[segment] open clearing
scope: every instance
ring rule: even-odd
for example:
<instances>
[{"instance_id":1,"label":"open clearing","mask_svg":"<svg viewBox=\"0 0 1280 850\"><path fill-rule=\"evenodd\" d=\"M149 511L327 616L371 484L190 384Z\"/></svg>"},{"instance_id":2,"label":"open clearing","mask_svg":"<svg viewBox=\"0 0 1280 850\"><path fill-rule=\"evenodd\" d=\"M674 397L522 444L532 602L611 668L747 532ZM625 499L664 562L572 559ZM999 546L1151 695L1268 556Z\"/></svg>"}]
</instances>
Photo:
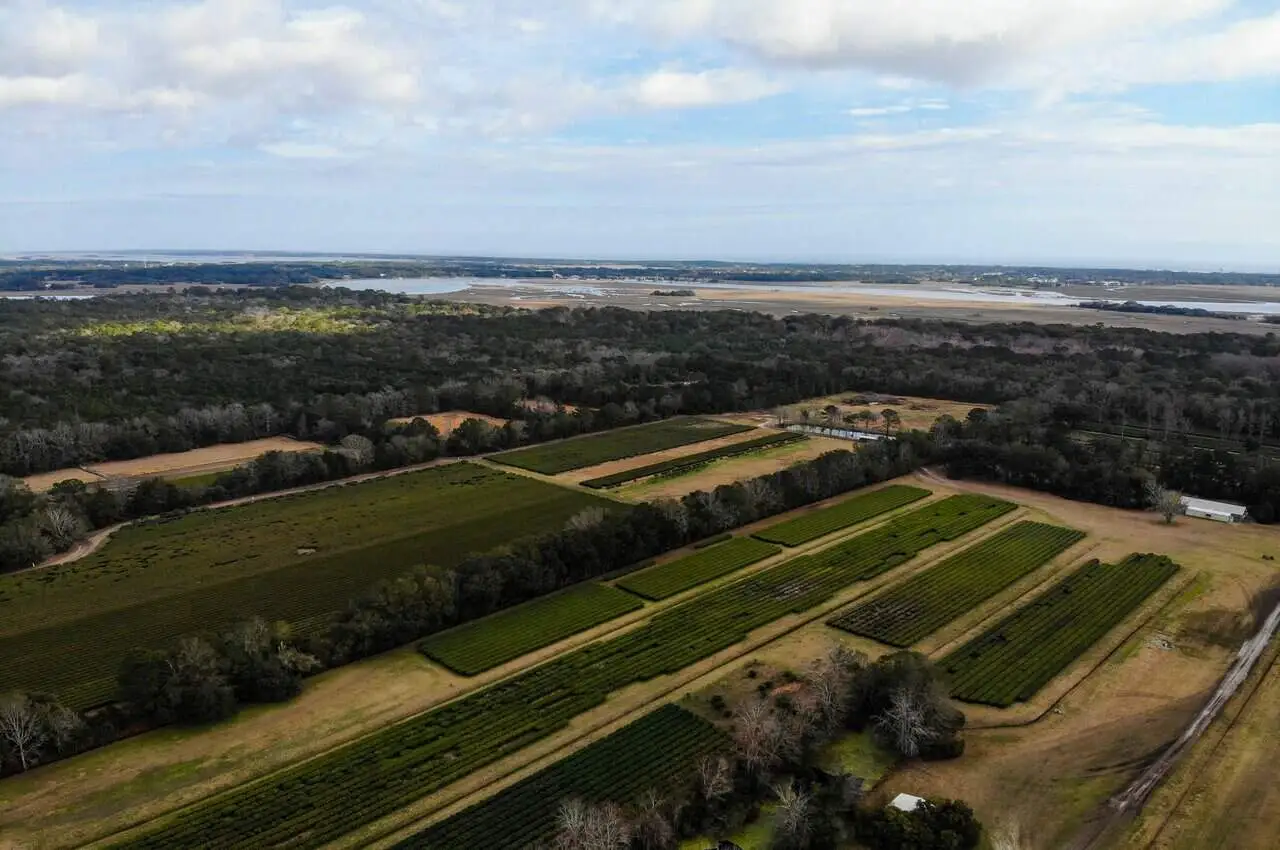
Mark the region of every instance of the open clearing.
<instances>
[{"instance_id":1,"label":"open clearing","mask_svg":"<svg viewBox=\"0 0 1280 850\"><path fill-rule=\"evenodd\" d=\"M397 424L408 424L417 419L425 420L435 427L442 436L448 436L464 421L468 419L474 419L482 421L499 428L507 424L507 420L482 414L465 411L447 411L437 413L395 418L388 421Z\"/></svg>"},{"instance_id":2,"label":"open clearing","mask_svg":"<svg viewBox=\"0 0 1280 850\"><path fill-rule=\"evenodd\" d=\"M792 421L802 422L801 410L808 410L810 414L809 422L813 424L827 424L824 411L828 406L835 406L842 421L845 415L859 413L873 413L878 417L884 410L891 409L898 413L902 430L928 430L941 415L948 415L962 421L972 409L989 409L989 405L929 398L869 393L846 392L833 395L813 398L785 406ZM862 430L883 431L883 423L879 418L869 423L859 423L854 426ZM858 396L866 396L869 400L864 402L855 401ZM837 427L850 427L840 422Z\"/></svg>"},{"instance_id":3,"label":"open clearing","mask_svg":"<svg viewBox=\"0 0 1280 850\"><path fill-rule=\"evenodd\" d=\"M89 482L127 480L155 477L178 479L225 471L271 451L294 452L320 451L324 448L321 444L301 441L285 437L273 437L232 444L221 444L178 453L159 454L131 460L114 461L55 471L27 477L23 479L33 491L45 491L60 481L71 479Z\"/></svg>"},{"instance_id":4,"label":"open clearing","mask_svg":"<svg viewBox=\"0 0 1280 850\"><path fill-rule=\"evenodd\" d=\"M772 473L836 450L851 451L856 447L848 441L809 434L805 441L718 461L713 464L677 476L652 478L626 485L610 491L612 495L630 501L648 501L664 498L679 498L697 490L712 491L718 486Z\"/></svg>"},{"instance_id":5,"label":"open clearing","mask_svg":"<svg viewBox=\"0 0 1280 850\"><path fill-rule=\"evenodd\" d=\"M289 621L304 629L317 624L382 578L392 578L418 565L452 566L468 554L559 527L585 507L618 507L589 494L465 462L348 485L131 525L118 531L100 550L80 560L0 577L0 688L54 692L70 705L89 706L112 698L118 664L129 650L140 645L163 647L184 634L222 626L253 616ZM235 552L227 551L227 541L236 540Z\"/></svg>"},{"instance_id":6,"label":"open clearing","mask_svg":"<svg viewBox=\"0 0 1280 850\"><path fill-rule=\"evenodd\" d=\"M623 473L661 462L676 460L709 451L733 446L756 439L763 434L776 432L750 428L723 436L638 455L625 457L563 472L556 475L558 481L580 483L594 479Z\"/></svg>"}]
</instances>

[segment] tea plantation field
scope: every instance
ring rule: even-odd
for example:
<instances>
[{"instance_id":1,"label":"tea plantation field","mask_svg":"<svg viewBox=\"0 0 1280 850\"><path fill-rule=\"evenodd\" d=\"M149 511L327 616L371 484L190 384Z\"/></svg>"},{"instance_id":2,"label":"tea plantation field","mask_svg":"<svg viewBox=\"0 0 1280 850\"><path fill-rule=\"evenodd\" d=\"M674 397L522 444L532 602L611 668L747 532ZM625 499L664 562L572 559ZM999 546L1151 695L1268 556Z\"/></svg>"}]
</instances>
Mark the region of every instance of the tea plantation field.
<instances>
[{"instance_id":1,"label":"tea plantation field","mask_svg":"<svg viewBox=\"0 0 1280 850\"><path fill-rule=\"evenodd\" d=\"M605 489L653 476L670 476L687 473L723 459L735 457L805 441L809 438L804 434L774 433L722 447L646 465L581 482L582 486L594 489Z\"/></svg>"},{"instance_id":2,"label":"tea plantation field","mask_svg":"<svg viewBox=\"0 0 1280 850\"><path fill-rule=\"evenodd\" d=\"M452 850L456 848L473 848L522 850L554 840L559 802L571 798L592 802L606 800L629 803L651 788L660 791L692 776L699 758L729 747L729 739L712 725L670 703L597 742L523 780L492 797L394 845L394 850Z\"/></svg>"},{"instance_id":3,"label":"tea plantation field","mask_svg":"<svg viewBox=\"0 0 1280 850\"><path fill-rule=\"evenodd\" d=\"M1036 522L1020 522L992 537L951 557L867 602L860 604L829 621L832 626L897 647L908 647L965 613L1049 561L1084 537L1083 532Z\"/></svg>"},{"instance_id":4,"label":"tea plantation field","mask_svg":"<svg viewBox=\"0 0 1280 850\"><path fill-rule=\"evenodd\" d=\"M644 606L638 599L612 587L588 582L554 595L532 601L423 639L418 645L422 653L463 675L475 675Z\"/></svg>"},{"instance_id":5,"label":"tea plantation field","mask_svg":"<svg viewBox=\"0 0 1280 850\"><path fill-rule=\"evenodd\" d=\"M0 688L52 692L74 707L86 707L112 699L119 664L130 649L140 646L163 647L184 634L215 628L255 615L307 626L316 624L380 579L393 577L418 564L454 565L468 554L562 526L571 517L588 506L619 507L598 497L472 464L458 463L406 474L144 523L121 530L97 553L69 564L0 577Z\"/></svg>"},{"instance_id":6,"label":"tea plantation field","mask_svg":"<svg viewBox=\"0 0 1280 850\"><path fill-rule=\"evenodd\" d=\"M954 698L1002 707L1027 700L1124 619L1179 569L1168 557L1156 555L1132 555L1115 565L1091 561L983 634L943 659L939 664L950 676Z\"/></svg>"},{"instance_id":7,"label":"tea plantation field","mask_svg":"<svg viewBox=\"0 0 1280 850\"><path fill-rule=\"evenodd\" d=\"M867 494L848 499L828 507L806 513L789 520L778 523L754 534L759 539L792 547L806 543L921 499L929 495L929 491L914 487L901 485L892 485Z\"/></svg>"},{"instance_id":8,"label":"tea plantation field","mask_svg":"<svg viewBox=\"0 0 1280 850\"><path fill-rule=\"evenodd\" d=\"M664 599L767 558L782 551L780 547L750 538L733 538L725 542L714 545L688 556L646 569L619 582L618 586L637 595L653 600Z\"/></svg>"},{"instance_id":9,"label":"tea plantation field","mask_svg":"<svg viewBox=\"0 0 1280 850\"><path fill-rule=\"evenodd\" d=\"M682 417L637 426L617 429L587 436L537 445L492 456L493 461L539 473L551 475L621 459L633 457L753 430L752 426L724 422L698 417Z\"/></svg>"},{"instance_id":10,"label":"tea plantation field","mask_svg":"<svg viewBox=\"0 0 1280 850\"><path fill-rule=\"evenodd\" d=\"M982 496L962 495L933 502L814 556L797 557L657 614L642 626L611 639L595 643L298 765L166 818L145 834L112 845L121 848L223 847L268 847L284 844L296 850L318 847L389 814L477 770L563 729L574 717L603 703L609 694L625 686L675 672L738 643L756 629L789 614L807 611L849 586L889 570L931 546L960 537L1017 506Z\"/></svg>"}]
</instances>

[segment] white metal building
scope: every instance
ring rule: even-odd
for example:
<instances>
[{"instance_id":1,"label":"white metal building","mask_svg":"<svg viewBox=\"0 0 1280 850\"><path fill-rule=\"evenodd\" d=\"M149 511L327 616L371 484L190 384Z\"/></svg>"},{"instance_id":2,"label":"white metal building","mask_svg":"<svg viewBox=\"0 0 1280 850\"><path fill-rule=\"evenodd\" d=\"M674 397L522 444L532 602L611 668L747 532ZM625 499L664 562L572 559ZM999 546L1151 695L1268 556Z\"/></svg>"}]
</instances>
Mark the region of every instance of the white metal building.
<instances>
[{"instance_id":1,"label":"white metal building","mask_svg":"<svg viewBox=\"0 0 1280 850\"><path fill-rule=\"evenodd\" d=\"M904 793L900 793L890 802L890 806L905 812L910 812L914 811L924 802L924 798Z\"/></svg>"},{"instance_id":2,"label":"white metal building","mask_svg":"<svg viewBox=\"0 0 1280 850\"><path fill-rule=\"evenodd\" d=\"M1239 522L1245 519L1247 515L1247 508L1241 505L1214 501L1187 496L1183 496L1180 501L1187 516L1209 519L1217 521L1230 523Z\"/></svg>"}]
</instances>

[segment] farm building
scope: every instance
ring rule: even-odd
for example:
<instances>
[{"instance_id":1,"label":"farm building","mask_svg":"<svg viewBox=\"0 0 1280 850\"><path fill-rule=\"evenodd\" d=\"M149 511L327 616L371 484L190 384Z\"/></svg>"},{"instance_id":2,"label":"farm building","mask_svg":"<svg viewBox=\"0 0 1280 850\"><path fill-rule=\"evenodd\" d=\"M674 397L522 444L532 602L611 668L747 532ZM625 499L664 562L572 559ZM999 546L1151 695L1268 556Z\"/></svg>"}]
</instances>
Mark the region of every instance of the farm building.
<instances>
[{"instance_id":1,"label":"farm building","mask_svg":"<svg viewBox=\"0 0 1280 850\"><path fill-rule=\"evenodd\" d=\"M796 424L791 424L786 426L789 431L800 433L806 433L859 442L872 442L887 439L884 434L820 425Z\"/></svg>"},{"instance_id":2,"label":"farm building","mask_svg":"<svg viewBox=\"0 0 1280 850\"><path fill-rule=\"evenodd\" d=\"M893 798L889 805L904 812L910 812L914 811L924 802L923 798L905 793L901 793Z\"/></svg>"},{"instance_id":3,"label":"farm building","mask_svg":"<svg viewBox=\"0 0 1280 850\"><path fill-rule=\"evenodd\" d=\"M1181 504L1187 516L1209 519L1227 523L1239 522L1245 519L1247 515L1247 507L1240 505L1214 501L1194 497L1182 496Z\"/></svg>"}]
</instances>

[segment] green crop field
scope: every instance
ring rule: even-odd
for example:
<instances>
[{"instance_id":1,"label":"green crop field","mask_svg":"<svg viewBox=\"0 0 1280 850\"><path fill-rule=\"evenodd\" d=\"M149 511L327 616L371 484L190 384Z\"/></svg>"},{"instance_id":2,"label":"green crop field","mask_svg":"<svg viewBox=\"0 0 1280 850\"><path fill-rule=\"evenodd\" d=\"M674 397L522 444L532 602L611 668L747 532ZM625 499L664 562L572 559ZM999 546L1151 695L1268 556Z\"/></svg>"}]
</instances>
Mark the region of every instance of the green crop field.
<instances>
[{"instance_id":1,"label":"green crop field","mask_svg":"<svg viewBox=\"0 0 1280 850\"><path fill-rule=\"evenodd\" d=\"M112 699L120 660L134 647L163 647L185 634L216 628L253 616L290 621L303 630L316 625L381 579L394 577L421 563L451 566L466 556L525 536L557 529L582 509L594 506L619 507L589 494L468 463L458 463L421 471L141 524L122 529L97 553L67 564L0 577L0 690L17 689L55 693L69 705L82 708Z\"/></svg>"},{"instance_id":2,"label":"green crop field","mask_svg":"<svg viewBox=\"0 0 1280 850\"><path fill-rule=\"evenodd\" d=\"M733 538L685 557L646 569L619 582L619 587L648 599L661 600L722 576L779 553L780 547L750 538Z\"/></svg>"},{"instance_id":3,"label":"green crop field","mask_svg":"<svg viewBox=\"0 0 1280 850\"><path fill-rule=\"evenodd\" d=\"M752 426L736 424L696 417L683 417L538 445L494 455L490 458L497 462L543 474L552 475L572 470L669 449L752 430Z\"/></svg>"},{"instance_id":4,"label":"green crop field","mask_svg":"<svg viewBox=\"0 0 1280 850\"><path fill-rule=\"evenodd\" d=\"M678 671L741 641L754 630L788 614L807 611L852 584L882 573L926 548L969 532L1016 506L999 500L964 494L928 504L817 556L797 557L659 613L641 627L614 638L589 645L489 687L167 818L146 834L113 846L135 848L274 846L285 843L294 850L318 847L387 815L479 769L563 729L576 716L605 702L608 695L622 687Z\"/></svg>"},{"instance_id":5,"label":"green crop field","mask_svg":"<svg viewBox=\"0 0 1280 850\"><path fill-rule=\"evenodd\" d=\"M930 491L910 486L893 485L869 493L851 498L829 507L813 511L769 527L753 535L759 539L792 547L806 543L928 496Z\"/></svg>"},{"instance_id":6,"label":"green crop field","mask_svg":"<svg viewBox=\"0 0 1280 850\"><path fill-rule=\"evenodd\" d=\"M1020 522L993 537L963 551L869 601L862 603L829 621L832 626L897 647L908 647L968 611L1049 561L1084 537L1081 531L1033 522Z\"/></svg>"},{"instance_id":7,"label":"green crop field","mask_svg":"<svg viewBox=\"0 0 1280 850\"><path fill-rule=\"evenodd\" d=\"M564 592L532 601L424 639L417 645L424 654L463 675L475 675L644 606L640 601L621 591L605 585L589 583L576 586Z\"/></svg>"},{"instance_id":8,"label":"green crop field","mask_svg":"<svg viewBox=\"0 0 1280 850\"><path fill-rule=\"evenodd\" d=\"M1088 563L1003 621L943 659L941 665L950 676L953 697L967 701L1003 707L1028 699L1124 619L1149 596L1177 572L1178 567L1167 557L1155 555L1132 555L1117 564Z\"/></svg>"},{"instance_id":9,"label":"green crop field","mask_svg":"<svg viewBox=\"0 0 1280 850\"><path fill-rule=\"evenodd\" d=\"M582 486L594 489L606 489L651 476L683 474L720 460L804 441L809 438L803 434L785 433L772 433L765 436L722 447L635 468L581 482Z\"/></svg>"},{"instance_id":10,"label":"green crop field","mask_svg":"<svg viewBox=\"0 0 1280 850\"><path fill-rule=\"evenodd\" d=\"M669 704L510 787L495 796L394 845L393 850L454 850L458 848L484 848L488 850L520 850L541 845L555 837L559 804L570 797L590 802L609 800L628 804L650 789L662 790L692 775L700 757L728 748L728 739L711 724L675 706Z\"/></svg>"}]
</instances>

